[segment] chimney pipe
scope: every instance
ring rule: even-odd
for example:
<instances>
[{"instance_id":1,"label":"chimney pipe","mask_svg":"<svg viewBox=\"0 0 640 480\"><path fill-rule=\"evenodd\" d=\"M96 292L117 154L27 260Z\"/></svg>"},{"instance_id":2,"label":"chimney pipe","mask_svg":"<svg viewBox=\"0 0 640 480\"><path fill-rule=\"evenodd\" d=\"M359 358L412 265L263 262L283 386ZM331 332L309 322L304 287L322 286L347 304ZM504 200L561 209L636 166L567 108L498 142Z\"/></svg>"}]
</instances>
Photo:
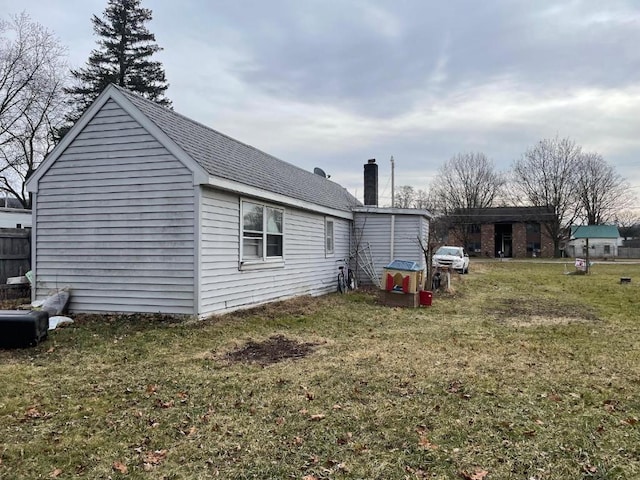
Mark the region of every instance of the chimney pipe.
<instances>
[{"instance_id":1,"label":"chimney pipe","mask_svg":"<svg viewBox=\"0 0 640 480\"><path fill-rule=\"evenodd\" d=\"M376 163L375 159L369 159L367 163L364 166L364 204L368 206L378 206L378 166Z\"/></svg>"}]
</instances>

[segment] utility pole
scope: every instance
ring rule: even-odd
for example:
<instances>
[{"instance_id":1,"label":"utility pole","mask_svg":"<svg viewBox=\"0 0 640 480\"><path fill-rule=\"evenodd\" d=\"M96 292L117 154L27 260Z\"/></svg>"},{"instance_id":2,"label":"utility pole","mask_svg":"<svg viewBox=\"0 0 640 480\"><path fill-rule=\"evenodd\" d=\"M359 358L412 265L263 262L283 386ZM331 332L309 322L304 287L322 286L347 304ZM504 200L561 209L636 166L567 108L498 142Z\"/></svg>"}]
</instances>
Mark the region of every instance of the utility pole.
<instances>
[{"instance_id":1,"label":"utility pole","mask_svg":"<svg viewBox=\"0 0 640 480\"><path fill-rule=\"evenodd\" d=\"M589 274L589 265L590 261L589 250L589 237L586 237L586 253L585 272L587 274Z\"/></svg>"},{"instance_id":2,"label":"utility pole","mask_svg":"<svg viewBox=\"0 0 640 480\"><path fill-rule=\"evenodd\" d=\"M394 203L394 159L392 155L390 159L391 165L391 207L393 208L395 204Z\"/></svg>"}]
</instances>

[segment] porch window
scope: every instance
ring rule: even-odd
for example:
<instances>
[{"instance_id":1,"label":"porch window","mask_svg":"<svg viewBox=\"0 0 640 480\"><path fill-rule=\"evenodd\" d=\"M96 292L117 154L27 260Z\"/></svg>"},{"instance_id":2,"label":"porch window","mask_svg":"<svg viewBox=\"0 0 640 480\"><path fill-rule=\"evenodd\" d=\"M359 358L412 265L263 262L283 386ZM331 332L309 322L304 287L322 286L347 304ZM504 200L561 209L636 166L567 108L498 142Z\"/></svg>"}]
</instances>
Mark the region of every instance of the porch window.
<instances>
[{"instance_id":1,"label":"porch window","mask_svg":"<svg viewBox=\"0 0 640 480\"><path fill-rule=\"evenodd\" d=\"M247 263L257 263L283 259L283 253L284 233L283 228L284 210L252 201L241 201L241 208L242 221L241 226L241 235L242 239L240 265Z\"/></svg>"}]
</instances>

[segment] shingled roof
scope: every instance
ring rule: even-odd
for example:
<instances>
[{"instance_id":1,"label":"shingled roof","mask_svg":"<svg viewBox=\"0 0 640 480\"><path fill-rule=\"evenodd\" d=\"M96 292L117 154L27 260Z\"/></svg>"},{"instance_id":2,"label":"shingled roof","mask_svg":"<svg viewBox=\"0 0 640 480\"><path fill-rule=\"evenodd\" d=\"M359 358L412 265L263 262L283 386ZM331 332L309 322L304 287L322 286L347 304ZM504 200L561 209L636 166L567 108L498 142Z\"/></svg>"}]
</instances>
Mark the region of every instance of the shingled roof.
<instances>
[{"instance_id":1,"label":"shingled roof","mask_svg":"<svg viewBox=\"0 0 640 480\"><path fill-rule=\"evenodd\" d=\"M242 184L325 207L345 211L351 211L352 207L363 205L342 186L328 179L290 164L251 146L234 139L120 87L112 86L117 89L138 109L209 174L213 176L237 182Z\"/></svg>"},{"instance_id":2,"label":"shingled roof","mask_svg":"<svg viewBox=\"0 0 640 480\"><path fill-rule=\"evenodd\" d=\"M580 226L571 226L571 238L574 239L597 238L604 239L602 238L616 239L620 237L619 231L617 227L613 225L584 225Z\"/></svg>"}]
</instances>

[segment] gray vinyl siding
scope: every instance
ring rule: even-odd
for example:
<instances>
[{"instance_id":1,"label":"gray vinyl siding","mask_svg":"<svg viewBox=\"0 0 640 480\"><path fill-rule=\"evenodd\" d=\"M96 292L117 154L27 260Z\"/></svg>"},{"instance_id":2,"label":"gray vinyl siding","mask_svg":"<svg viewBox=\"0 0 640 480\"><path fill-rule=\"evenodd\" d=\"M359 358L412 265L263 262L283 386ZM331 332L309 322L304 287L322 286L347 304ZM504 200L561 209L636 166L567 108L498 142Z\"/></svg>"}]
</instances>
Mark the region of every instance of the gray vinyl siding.
<instances>
[{"instance_id":1,"label":"gray vinyl siding","mask_svg":"<svg viewBox=\"0 0 640 480\"><path fill-rule=\"evenodd\" d=\"M415 215L395 215L395 224L394 255L394 259L414 261L424 268L425 264L424 255L420 246L418 238L422 231L421 224L427 221L423 217ZM426 237L422 237L425 245L426 245Z\"/></svg>"},{"instance_id":2,"label":"gray vinyl siding","mask_svg":"<svg viewBox=\"0 0 640 480\"><path fill-rule=\"evenodd\" d=\"M376 272L379 279L382 272L382 269L391 262L390 245L391 217L387 215L369 214L357 213L354 218L355 228L355 248L368 250ZM367 285L373 284L372 280L365 275L360 275L360 284Z\"/></svg>"},{"instance_id":3,"label":"gray vinyl siding","mask_svg":"<svg viewBox=\"0 0 640 480\"><path fill-rule=\"evenodd\" d=\"M195 314L194 278L195 224L193 174L140 125L113 101L108 101L39 180L37 198L37 234L35 244L36 298L42 298L52 290L68 286L72 289L70 310L92 312L158 312L180 314Z\"/></svg>"},{"instance_id":4,"label":"gray vinyl siding","mask_svg":"<svg viewBox=\"0 0 640 480\"><path fill-rule=\"evenodd\" d=\"M300 295L319 295L335 291L339 259L348 257L350 221L334 218L335 255L325 256L324 216L284 206L284 267L253 270L239 270L240 228L240 196L206 187L202 189L202 203L201 207L202 223L199 242L201 251L200 276L201 304L199 309L202 316L227 311Z\"/></svg>"},{"instance_id":5,"label":"gray vinyl siding","mask_svg":"<svg viewBox=\"0 0 640 480\"><path fill-rule=\"evenodd\" d=\"M417 262L420 266L425 267L425 260L417 238L420 234L425 242L428 236L428 221L421 215L398 214L394 215L387 213L356 213L354 218L355 228L355 238L359 240L359 248L364 249L368 247L379 279L381 278L384 268L394 260L404 260ZM364 275L360 281L361 285L374 283Z\"/></svg>"}]
</instances>

